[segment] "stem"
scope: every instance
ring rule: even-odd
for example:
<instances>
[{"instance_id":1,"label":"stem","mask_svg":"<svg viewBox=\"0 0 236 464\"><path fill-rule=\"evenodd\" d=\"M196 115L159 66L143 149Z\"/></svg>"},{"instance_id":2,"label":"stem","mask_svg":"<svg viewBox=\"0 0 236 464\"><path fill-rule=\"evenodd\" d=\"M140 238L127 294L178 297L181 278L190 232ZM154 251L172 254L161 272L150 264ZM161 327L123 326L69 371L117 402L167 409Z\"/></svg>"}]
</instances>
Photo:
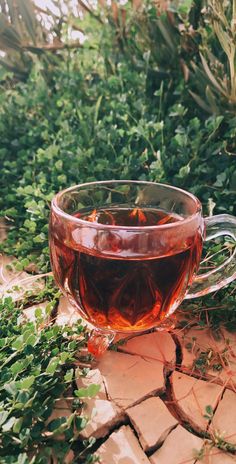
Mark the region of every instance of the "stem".
<instances>
[{"instance_id":1,"label":"stem","mask_svg":"<svg viewBox=\"0 0 236 464\"><path fill-rule=\"evenodd\" d=\"M235 66L235 48L234 43L235 43L236 23L236 0L233 0L232 13L232 17L231 26L232 36L234 40L234 42L232 45L231 54L230 65L231 83L231 87L233 98L235 98L236 96L236 85Z\"/></svg>"},{"instance_id":2,"label":"stem","mask_svg":"<svg viewBox=\"0 0 236 464\"><path fill-rule=\"evenodd\" d=\"M236 0L233 0L233 4L232 19L232 31L233 33L236 27Z\"/></svg>"},{"instance_id":3,"label":"stem","mask_svg":"<svg viewBox=\"0 0 236 464\"><path fill-rule=\"evenodd\" d=\"M235 65L235 49L233 44L232 47L231 53L229 59L230 72L231 86L231 97L233 101L234 102L235 102L236 94L236 84Z\"/></svg>"}]
</instances>

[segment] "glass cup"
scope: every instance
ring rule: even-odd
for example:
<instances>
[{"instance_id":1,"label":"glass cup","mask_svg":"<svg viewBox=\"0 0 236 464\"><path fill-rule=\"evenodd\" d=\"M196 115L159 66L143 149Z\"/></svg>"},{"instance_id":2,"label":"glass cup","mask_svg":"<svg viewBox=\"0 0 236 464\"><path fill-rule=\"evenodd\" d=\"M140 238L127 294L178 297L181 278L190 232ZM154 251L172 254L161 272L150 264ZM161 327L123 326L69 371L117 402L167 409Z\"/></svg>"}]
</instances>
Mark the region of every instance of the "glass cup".
<instances>
[{"instance_id":1,"label":"glass cup","mask_svg":"<svg viewBox=\"0 0 236 464\"><path fill-rule=\"evenodd\" d=\"M52 201L50 224L50 249L52 270L56 281L62 291L84 319L94 326L88 345L89 351L96 355L103 353L117 332L128 333L145 331L154 327L165 331L171 323L171 316L184 298L198 297L217 290L233 281L236 277L235 247L234 253L219 266L201 275L197 275L201 257L203 242L224 235L229 236L236 240L236 218L226 214L203 218L201 203L194 195L176 187L151 182L122 180L86 183L72 187L58 193Z\"/></svg>"}]
</instances>

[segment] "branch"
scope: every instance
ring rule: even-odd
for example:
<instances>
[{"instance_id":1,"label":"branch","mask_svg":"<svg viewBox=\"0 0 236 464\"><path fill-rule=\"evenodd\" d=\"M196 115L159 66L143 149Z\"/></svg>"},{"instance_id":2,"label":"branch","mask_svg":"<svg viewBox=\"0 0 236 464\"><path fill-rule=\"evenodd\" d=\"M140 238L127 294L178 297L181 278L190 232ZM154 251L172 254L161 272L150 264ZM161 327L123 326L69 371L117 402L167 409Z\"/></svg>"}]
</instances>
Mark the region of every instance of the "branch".
<instances>
[{"instance_id":1,"label":"branch","mask_svg":"<svg viewBox=\"0 0 236 464\"><path fill-rule=\"evenodd\" d=\"M75 41L67 44L65 43L49 44L40 45L36 46L28 45L27 44L23 45L23 49L33 52L48 51L53 51L66 49L79 48L83 48L83 46L80 41Z\"/></svg>"},{"instance_id":2,"label":"branch","mask_svg":"<svg viewBox=\"0 0 236 464\"><path fill-rule=\"evenodd\" d=\"M36 11L38 11L40 13L44 14L48 16L52 16L54 18L60 19L60 16L54 13L50 10L48 9L46 10L36 5L34 7Z\"/></svg>"},{"instance_id":3,"label":"branch","mask_svg":"<svg viewBox=\"0 0 236 464\"><path fill-rule=\"evenodd\" d=\"M99 16L95 14L93 10L88 7L82 0L77 0L79 5L92 16L97 20L101 23L99 24L104 24L102 20Z\"/></svg>"}]
</instances>

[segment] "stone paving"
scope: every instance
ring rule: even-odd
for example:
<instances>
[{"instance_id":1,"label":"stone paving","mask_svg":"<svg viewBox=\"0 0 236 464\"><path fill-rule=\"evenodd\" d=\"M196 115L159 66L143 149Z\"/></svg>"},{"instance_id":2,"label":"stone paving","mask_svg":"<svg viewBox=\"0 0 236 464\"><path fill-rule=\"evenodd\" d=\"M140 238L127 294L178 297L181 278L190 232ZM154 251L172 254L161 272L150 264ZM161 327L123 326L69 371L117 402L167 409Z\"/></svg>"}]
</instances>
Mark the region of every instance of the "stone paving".
<instances>
[{"instance_id":1,"label":"stone paving","mask_svg":"<svg viewBox=\"0 0 236 464\"><path fill-rule=\"evenodd\" d=\"M77 379L78 388L85 387L92 383L100 384L100 390L95 398L87 400L83 414L92 418L81 434L81 438L96 437L95 452L100 458L102 464L207 464L236 464L236 334L227 332L223 329L214 334L207 328L202 329L193 321L189 327L175 329L171 332L161 332L155 331L130 337L117 344L116 350L109 350L95 362L87 377ZM0 259L0 294L5 295L13 295L14 300L20 298L24 289L36 291L42 287L43 281L36 281L28 274L24 272L18 273L9 267L12 259L3 255ZM75 323L79 316L62 296L55 318L58 324ZM55 409L52 417L58 417L70 414L69 402L61 400ZM46 308L47 302L24 309L25 317L33 319L36 306ZM67 463L73 463L73 452L67 459Z\"/></svg>"}]
</instances>

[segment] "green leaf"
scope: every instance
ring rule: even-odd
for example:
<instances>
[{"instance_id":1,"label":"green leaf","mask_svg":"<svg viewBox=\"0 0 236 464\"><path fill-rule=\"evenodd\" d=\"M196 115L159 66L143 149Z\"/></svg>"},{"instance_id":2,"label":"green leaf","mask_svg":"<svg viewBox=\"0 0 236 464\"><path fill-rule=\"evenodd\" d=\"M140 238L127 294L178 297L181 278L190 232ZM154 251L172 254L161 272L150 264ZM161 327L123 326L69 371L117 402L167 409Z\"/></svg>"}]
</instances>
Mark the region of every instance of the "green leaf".
<instances>
[{"instance_id":1,"label":"green leaf","mask_svg":"<svg viewBox=\"0 0 236 464\"><path fill-rule=\"evenodd\" d=\"M218 174L216 179L217 179L215 183L214 182L214 186L218 187L222 187L227 178L227 176L225 172L220 173L222 174Z\"/></svg>"},{"instance_id":2,"label":"green leaf","mask_svg":"<svg viewBox=\"0 0 236 464\"><path fill-rule=\"evenodd\" d=\"M19 416L19 418L15 420L13 428L13 432L17 434L20 432L23 422L24 419L22 415L20 418Z\"/></svg>"},{"instance_id":3,"label":"green leaf","mask_svg":"<svg viewBox=\"0 0 236 464\"><path fill-rule=\"evenodd\" d=\"M100 385L96 384L92 384L85 388L80 388L79 390L75 390L75 395L80 398L93 397L98 393L100 389Z\"/></svg>"},{"instance_id":4,"label":"green leaf","mask_svg":"<svg viewBox=\"0 0 236 464\"><path fill-rule=\"evenodd\" d=\"M101 104L103 96L104 95L100 95L98 98L98 99L95 106L94 119L94 125L98 124L97 123L99 111Z\"/></svg>"},{"instance_id":5,"label":"green leaf","mask_svg":"<svg viewBox=\"0 0 236 464\"><path fill-rule=\"evenodd\" d=\"M189 162L186 166L182 166L179 171L179 177L182 178L186 177L190 172L190 164Z\"/></svg>"},{"instance_id":6,"label":"green leaf","mask_svg":"<svg viewBox=\"0 0 236 464\"><path fill-rule=\"evenodd\" d=\"M59 363L59 359L57 358L52 358L49 363L46 369L46 373L49 374L54 374L57 368Z\"/></svg>"},{"instance_id":7,"label":"green leaf","mask_svg":"<svg viewBox=\"0 0 236 464\"><path fill-rule=\"evenodd\" d=\"M13 415L13 417L10 417L9 420L2 425L2 431L4 432L8 432L12 429L14 424L15 424L16 419Z\"/></svg>"},{"instance_id":8,"label":"green leaf","mask_svg":"<svg viewBox=\"0 0 236 464\"><path fill-rule=\"evenodd\" d=\"M18 351L18 350L22 349L23 345L23 336L21 335L17 338L16 338L12 344L12 348Z\"/></svg>"},{"instance_id":9,"label":"green leaf","mask_svg":"<svg viewBox=\"0 0 236 464\"><path fill-rule=\"evenodd\" d=\"M12 217L14 217L12 218L17 217L18 213L16 208L14 207L10 207L12 208L8 208L4 211L6 216Z\"/></svg>"},{"instance_id":10,"label":"green leaf","mask_svg":"<svg viewBox=\"0 0 236 464\"><path fill-rule=\"evenodd\" d=\"M214 411L213 410L212 406L211 405L207 405L205 409L207 413L207 414L212 415Z\"/></svg>"},{"instance_id":11,"label":"green leaf","mask_svg":"<svg viewBox=\"0 0 236 464\"><path fill-rule=\"evenodd\" d=\"M35 315L36 319L41 319L43 315L42 309L39 307L35 309Z\"/></svg>"},{"instance_id":12,"label":"green leaf","mask_svg":"<svg viewBox=\"0 0 236 464\"><path fill-rule=\"evenodd\" d=\"M222 47L222 48L228 57L229 58L230 58L231 52L231 38L223 29L220 25L218 21L214 21L213 24L213 26L219 41Z\"/></svg>"},{"instance_id":13,"label":"green leaf","mask_svg":"<svg viewBox=\"0 0 236 464\"><path fill-rule=\"evenodd\" d=\"M65 382L71 382L73 378L74 374L74 370L73 368L68 371L67 372L64 377Z\"/></svg>"},{"instance_id":14,"label":"green leaf","mask_svg":"<svg viewBox=\"0 0 236 464\"><path fill-rule=\"evenodd\" d=\"M14 376L15 375L20 372L24 369L24 365L22 361L16 361L15 364L14 362L10 368L11 372L12 372Z\"/></svg>"},{"instance_id":15,"label":"green leaf","mask_svg":"<svg viewBox=\"0 0 236 464\"><path fill-rule=\"evenodd\" d=\"M198 95L192 91L189 90L189 92L198 105L208 113L211 113L211 110L204 100Z\"/></svg>"},{"instance_id":16,"label":"green leaf","mask_svg":"<svg viewBox=\"0 0 236 464\"><path fill-rule=\"evenodd\" d=\"M7 411L0 411L0 427L5 423L10 413Z\"/></svg>"},{"instance_id":17,"label":"green leaf","mask_svg":"<svg viewBox=\"0 0 236 464\"><path fill-rule=\"evenodd\" d=\"M30 334L26 339L25 341L26 345L35 346L38 342L39 338L35 335L34 334Z\"/></svg>"},{"instance_id":18,"label":"green leaf","mask_svg":"<svg viewBox=\"0 0 236 464\"><path fill-rule=\"evenodd\" d=\"M63 365L67 360L69 357L70 359L70 353L66 352L62 352L61 354L60 352L60 361Z\"/></svg>"},{"instance_id":19,"label":"green leaf","mask_svg":"<svg viewBox=\"0 0 236 464\"><path fill-rule=\"evenodd\" d=\"M23 390L27 390L32 386L35 381L35 377L33 376L29 376L25 378L24 379L19 381L18 383L17 381L17 385L20 390L23 389Z\"/></svg>"},{"instance_id":20,"label":"green leaf","mask_svg":"<svg viewBox=\"0 0 236 464\"><path fill-rule=\"evenodd\" d=\"M178 9L179 13L184 14L188 14L192 6L192 0L182 0L179 5Z\"/></svg>"},{"instance_id":21,"label":"green leaf","mask_svg":"<svg viewBox=\"0 0 236 464\"><path fill-rule=\"evenodd\" d=\"M75 423L77 431L80 431L84 429L88 423L88 419L86 417L80 416L77 415L75 418Z\"/></svg>"},{"instance_id":22,"label":"green leaf","mask_svg":"<svg viewBox=\"0 0 236 464\"><path fill-rule=\"evenodd\" d=\"M224 94L224 89L221 87L212 73L208 65L206 60L202 54L200 52L200 56L202 61L203 67L205 71L207 76L211 82L214 86L219 92Z\"/></svg>"},{"instance_id":23,"label":"green leaf","mask_svg":"<svg viewBox=\"0 0 236 464\"><path fill-rule=\"evenodd\" d=\"M29 459L26 453L20 453L17 457L17 464L35 464L33 463L37 461L31 460L29 463Z\"/></svg>"},{"instance_id":24,"label":"green leaf","mask_svg":"<svg viewBox=\"0 0 236 464\"><path fill-rule=\"evenodd\" d=\"M4 388L6 392L10 394L11 396L15 396L18 391L17 386L15 381L10 381L12 382L6 383L4 384Z\"/></svg>"},{"instance_id":25,"label":"green leaf","mask_svg":"<svg viewBox=\"0 0 236 464\"><path fill-rule=\"evenodd\" d=\"M219 110L216 99L212 91L211 90L209 84L206 88L206 97L210 105L212 113L215 114L216 114L220 111Z\"/></svg>"},{"instance_id":26,"label":"green leaf","mask_svg":"<svg viewBox=\"0 0 236 464\"><path fill-rule=\"evenodd\" d=\"M57 433L61 433L61 432L66 424L67 424L67 417L62 417L55 419L51 421L48 425L48 429L50 432Z\"/></svg>"},{"instance_id":27,"label":"green leaf","mask_svg":"<svg viewBox=\"0 0 236 464\"><path fill-rule=\"evenodd\" d=\"M23 190L24 194L30 195L34 194L35 190L32 186L33 185L28 185L26 186L25 186Z\"/></svg>"},{"instance_id":28,"label":"green leaf","mask_svg":"<svg viewBox=\"0 0 236 464\"><path fill-rule=\"evenodd\" d=\"M161 19L159 19L157 24L164 39L168 45L171 50L174 51L175 51L175 47L169 30L168 31L168 27L165 24Z\"/></svg>"}]
</instances>

